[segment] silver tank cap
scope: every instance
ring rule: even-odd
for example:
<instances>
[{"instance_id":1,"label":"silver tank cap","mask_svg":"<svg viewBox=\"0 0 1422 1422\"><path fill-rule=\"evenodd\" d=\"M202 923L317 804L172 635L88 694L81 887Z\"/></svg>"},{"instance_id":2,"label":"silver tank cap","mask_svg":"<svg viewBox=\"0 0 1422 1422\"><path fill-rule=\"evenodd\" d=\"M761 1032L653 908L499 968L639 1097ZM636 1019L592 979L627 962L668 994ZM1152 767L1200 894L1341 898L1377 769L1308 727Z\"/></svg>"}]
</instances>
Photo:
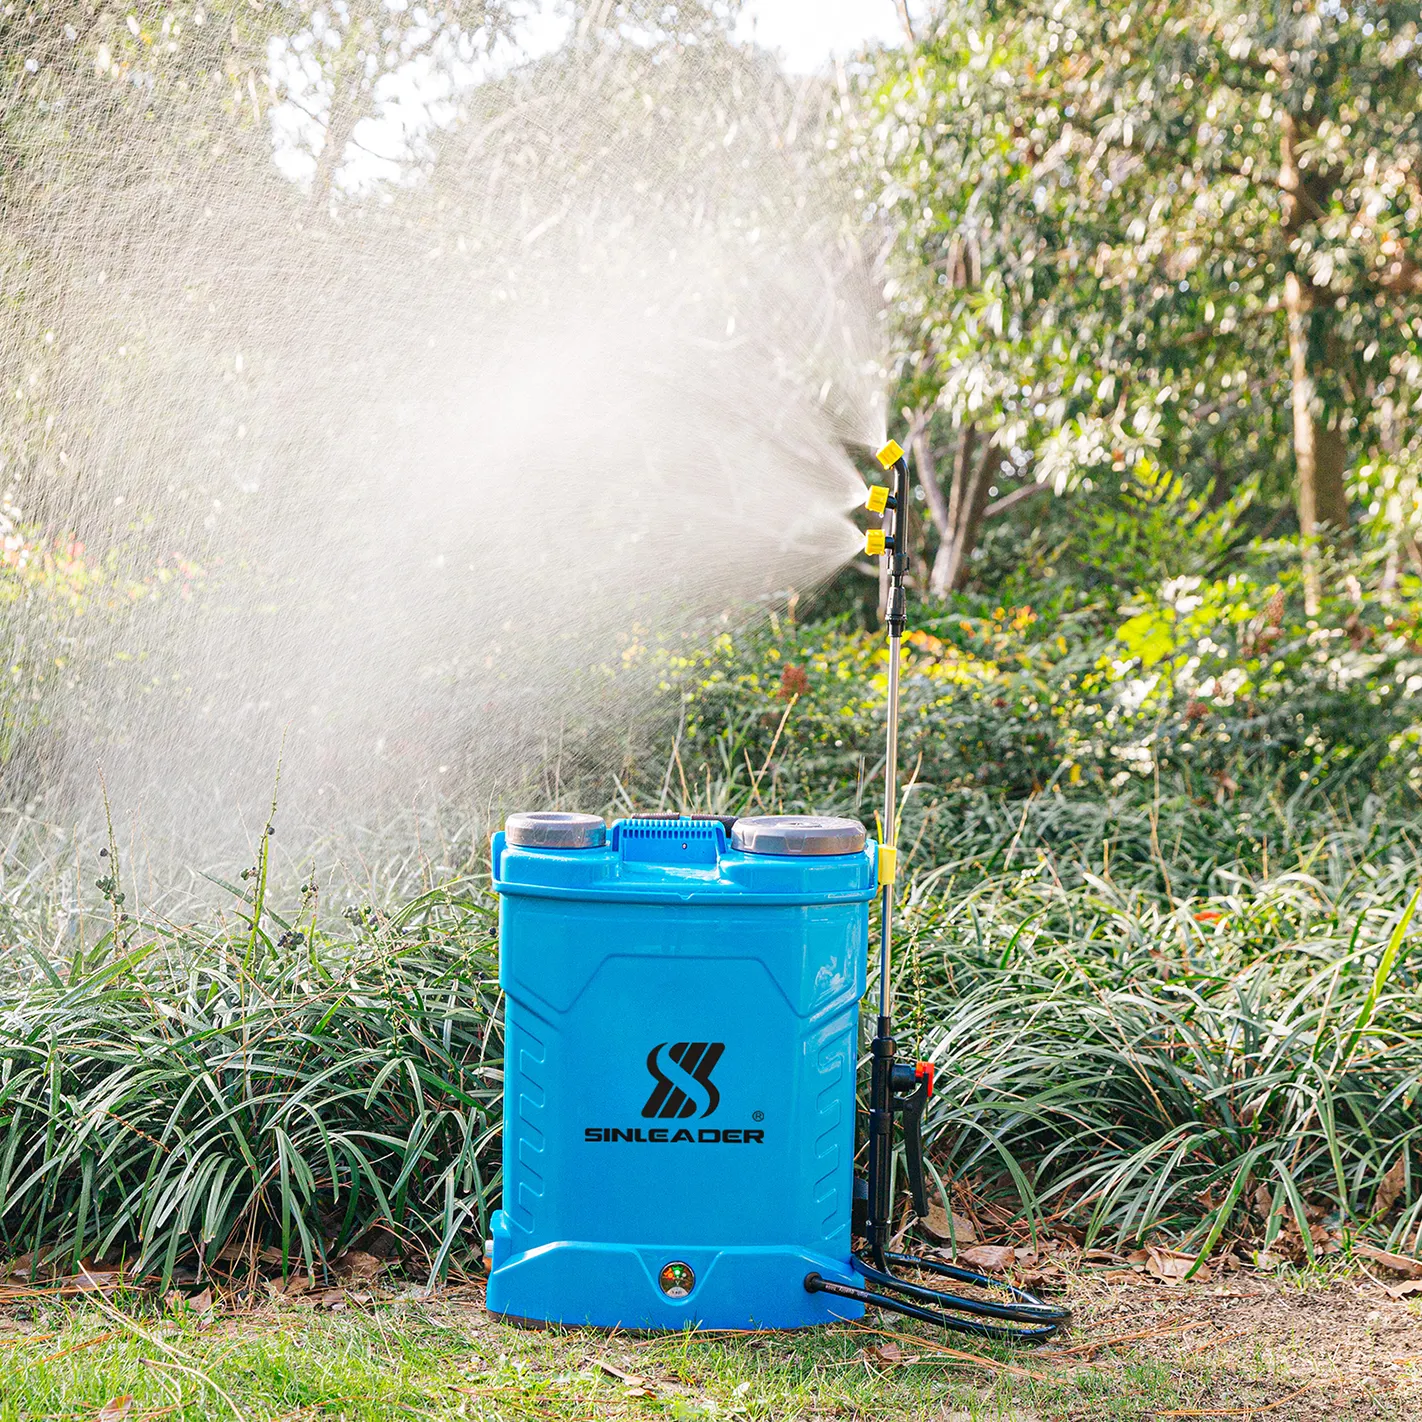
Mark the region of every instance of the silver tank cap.
<instances>
[{"instance_id":1,"label":"silver tank cap","mask_svg":"<svg viewBox=\"0 0 1422 1422\"><path fill-rule=\"evenodd\" d=\"M505 825L506 840L509 844L522 847L552 849L586 849L602 847L606 840L606 825L600 817L572 812L521 812L508 815Z\"/></svg>"},{"instance_id":2,"label":"silver tank cap","mask_svg":"<svg viewBox=\"0 0 1422 1422\"><path fill-rule=\"evenodd\" d=\"M737 819L732 831L732 848L753 854L796 856L826 856L856 854L862 851L866 841L865 827L857 820L819 816L791 816L752 817Z\"/></svg>"}]
</instances>

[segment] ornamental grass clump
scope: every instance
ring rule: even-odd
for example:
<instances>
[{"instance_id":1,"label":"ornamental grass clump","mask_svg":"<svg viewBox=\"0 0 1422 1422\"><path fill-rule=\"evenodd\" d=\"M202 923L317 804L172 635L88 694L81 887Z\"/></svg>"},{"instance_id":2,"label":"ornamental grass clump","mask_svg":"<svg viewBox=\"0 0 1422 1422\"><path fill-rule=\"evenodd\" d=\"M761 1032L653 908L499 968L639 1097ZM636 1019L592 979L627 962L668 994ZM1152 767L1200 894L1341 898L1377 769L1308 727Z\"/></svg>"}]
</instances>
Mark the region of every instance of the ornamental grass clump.
<instances>
[{"instance_id":1,"label":"ornamental grass clump","mask_svg":"<svg viewBox=\"0 0 1422 1422\"><path fill-rule=\"evenodd\" d=\"M317 1278L340 1252L377 1229L398 1241L404 1256L438 1276L454 1252L482 1240L497 1187L502 1045L496 968L487 907L456 892L436 889L412 900L396 915L356 914L350 936L332 936L253 913L234 931L177 930L127 921L121 947L112 932L86 956L44 968L0 1013L0 1255L32 1253L36 1266L64 1273L84 1260L126 1261L133 1276L169 1280L178 1265L222 1272L259 1254Z\"/></svg>"},{"instance_id":2,"label":"ornamental grass clump","mask_svg":"<svg viewBox=\"0 0 1422 1422\"><path fill-rule=\"evenodd\" d=\"M922 890L904 917L913 942L904 959L901 1012L914 1019L941 1081L926 1120L939 1177L968 1179L1009 1198L1035 1228L1046 1220L1076 1226L1087 1244L1173 1236L1208 1253L1224 1239L1266 1249L1281 1238L1301 1259L1342 1248L1364 1231L1399 1248L1415 1249L1421 1212L1418 1094L1422 1094L1422 996L1412 947L1418 894L1416 864L1354 873L1337 882L1297 872L1256 884L1240 880L1233 895L1181 901L1120 888L1098 874L1068 889L1043 864L1025 873L981 882L961 893Z\"/></svg>"},{"instance_id":3,"label":"ornamental grass clump","mask_svg":"<svg viewBox=\"0 0 1422 1422\"><path fill-rule=\"evenodd\" d=\"M1046 1228L1086 1244L1171 1241L1204 1257L1233 1249L1305 1261L1364 1240L1415 1255L1422 1218L1422 992L1416 955L1419 858L1406 826L1383 817L1350 823L1344 807L1290 821L1261 796L1247 801L1262 826L1222 835L1223 808L1178 796L1089 804L1051 795L993 808L981 795L937 810L938 868L910 867L902 913L897 1014L903 1046L936 1061L939 1085L926 1120L932 1170L954 1200L989 1201L1008 1233ZM0 1259L30 1254L32 1273L71 1274L80 1263L127 1264L135 1278L241 1275L246 1261L315 1277L378 1238L400 1250L407 1267L434 1279L481 1247L497 1204L503 1039L491 898L465 881L411 896L400 910L317 914L313 879L291 922L264 909L270 836L264 836L235 920L207 930L173 928L134 908L113 848L101 855L104 938L58 962L39 945L66 937L21 932L6 959L0 1022ZM1266 824L1269 844L1242 853L1239 842Z\"/></svg>"}]
</instances>

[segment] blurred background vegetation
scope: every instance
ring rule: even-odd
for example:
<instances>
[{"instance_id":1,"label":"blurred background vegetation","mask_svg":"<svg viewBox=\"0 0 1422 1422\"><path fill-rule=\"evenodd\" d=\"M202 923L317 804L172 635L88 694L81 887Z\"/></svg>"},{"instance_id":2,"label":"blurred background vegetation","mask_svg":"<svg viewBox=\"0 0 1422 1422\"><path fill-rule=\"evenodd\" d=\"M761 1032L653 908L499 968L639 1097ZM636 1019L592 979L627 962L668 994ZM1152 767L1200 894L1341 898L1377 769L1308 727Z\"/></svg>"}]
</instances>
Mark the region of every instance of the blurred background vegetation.
<instances>
[{"instance_id":1,"label":"blurred background vegetation","mask_svg":"<svg viewBox=\"0 0 1422 1422\"><path fill-rule=\"evenodd\" d=\"M1025 4L945 0L907 23L904 41L807 84L817 163L851 194L857 239L881 261L891 370L891 430L911 453L918 495L904 710L904 842L910 879L903 989L922 1049L940 1062L933 1162L958 1209L998 1202L1004 1230L1052 1227L1121 1244L1161 1231L1192 1246L1302 1263L1367 1241L1415 1251L1422 1210L1415 1102L1422 1085L1422 1002L1412 950L1422 766L1422 43L1415 4ZM203 571L185 558L137 574L86 538L83 504L50 496L69 473L45 397L52 206L83 181L86 140L128 103L187 117L184 144L260 142L267 44L302 7L102 5L10 5L0 16L0 299L13 330L0 380L0 482L7 486L0 597L27 609L0 691L0 757L12 823L4 867L7 1005L0 1022L0 1243L70 1263L129 1250L145 1269L213 1268L264 1248L311 1266L377 1236L436 1272L476 1251L496 1188L498 1007L479 845L457 835L410 860L377 855L347 920L318 914L314 885L267 882L268 839L224 918L195 927L142 905L113 854L60 889L31 868L79 848L22 811L42 773L47 697L84 694L74 626L187 594ZM616 767L570 748L543 794L583 808L810 809L873 817L882 773L884 659L875 568L862 563L747 629L684 652L629 630L625 661L656 674L664 716L632 731ZM398 51L454 25L495 37L512 19L495 3L400 12L349 0L322 55L333 95L307 198L314 212L341 200L332 158L373 103L372 35ZM592 3L575 5L576 43L637 28L649 45L726 44L732 4Z\"/></svg>"}]
</instances>

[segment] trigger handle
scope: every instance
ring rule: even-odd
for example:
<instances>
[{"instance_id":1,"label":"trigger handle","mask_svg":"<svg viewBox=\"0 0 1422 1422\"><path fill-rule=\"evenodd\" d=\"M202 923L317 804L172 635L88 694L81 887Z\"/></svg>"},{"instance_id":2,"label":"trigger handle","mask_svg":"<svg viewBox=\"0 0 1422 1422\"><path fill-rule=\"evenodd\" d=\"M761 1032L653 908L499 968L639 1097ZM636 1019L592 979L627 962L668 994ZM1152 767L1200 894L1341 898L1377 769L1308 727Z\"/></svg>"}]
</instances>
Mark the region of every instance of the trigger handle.
<instances>
[{"instance_id":1,"label":"trigger handle","mask_svg":"<svg viewBox=\"0 0 1422 1422\"><path fill-rule=\"evenodd\" d=\"M895 1063L892 1079L895 1090L894 1111L900 1117L905 1151L905 1164L915 1212L919 1218L927 1218L928 1208L923 1153L922 1114L932 1091L933 1071L931 1063L920 1063L915 1066Z\"/></svg>"}]
</instances>

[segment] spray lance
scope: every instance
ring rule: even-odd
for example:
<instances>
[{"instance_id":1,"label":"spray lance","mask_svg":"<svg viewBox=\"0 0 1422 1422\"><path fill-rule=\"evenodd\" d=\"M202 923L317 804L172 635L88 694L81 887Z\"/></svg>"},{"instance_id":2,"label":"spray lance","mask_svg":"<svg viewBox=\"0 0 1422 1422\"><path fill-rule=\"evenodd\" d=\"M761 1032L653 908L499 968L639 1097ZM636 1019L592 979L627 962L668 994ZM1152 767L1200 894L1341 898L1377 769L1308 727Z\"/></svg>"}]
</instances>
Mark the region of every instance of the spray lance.
<instances>
[{"instance_id":1,"label":"spray lance","mask_svg":"<svg viewBox=\"0 0 1422 1422\"><path fill-rule=\"evenodd\" d=\"M958 1331L985 1337L1031 1342L1048 1338L1072 1317L1068 1309L1047 1304L1020 1288L938 1260L891 1251L895 1119L902 1125L908 1183L916 1216L928 1215L922 1139L922 1115L934 1088L933 1062L900 1062L892 1030L892 952L897 851L897 778L900 660L906 617L908 466L902 448L892 440L876 455L891 483L871 486L865 507L882 516L881 528L867 531L865 553L883 558L887 579L885 618L889 652L886 721L885 791L878 874L881 902L878 1017L870 1051L871 1069L867 1117L867 1181L856 1181L856 1229L868 1252L855 1255L857 1270L882 1293L808 1275L806 1290L839 1295ZM894 1272L896 1266L1006 1293L1009 1303L963 1297L910 1282Z\"/></svg>"}]
</instances>

